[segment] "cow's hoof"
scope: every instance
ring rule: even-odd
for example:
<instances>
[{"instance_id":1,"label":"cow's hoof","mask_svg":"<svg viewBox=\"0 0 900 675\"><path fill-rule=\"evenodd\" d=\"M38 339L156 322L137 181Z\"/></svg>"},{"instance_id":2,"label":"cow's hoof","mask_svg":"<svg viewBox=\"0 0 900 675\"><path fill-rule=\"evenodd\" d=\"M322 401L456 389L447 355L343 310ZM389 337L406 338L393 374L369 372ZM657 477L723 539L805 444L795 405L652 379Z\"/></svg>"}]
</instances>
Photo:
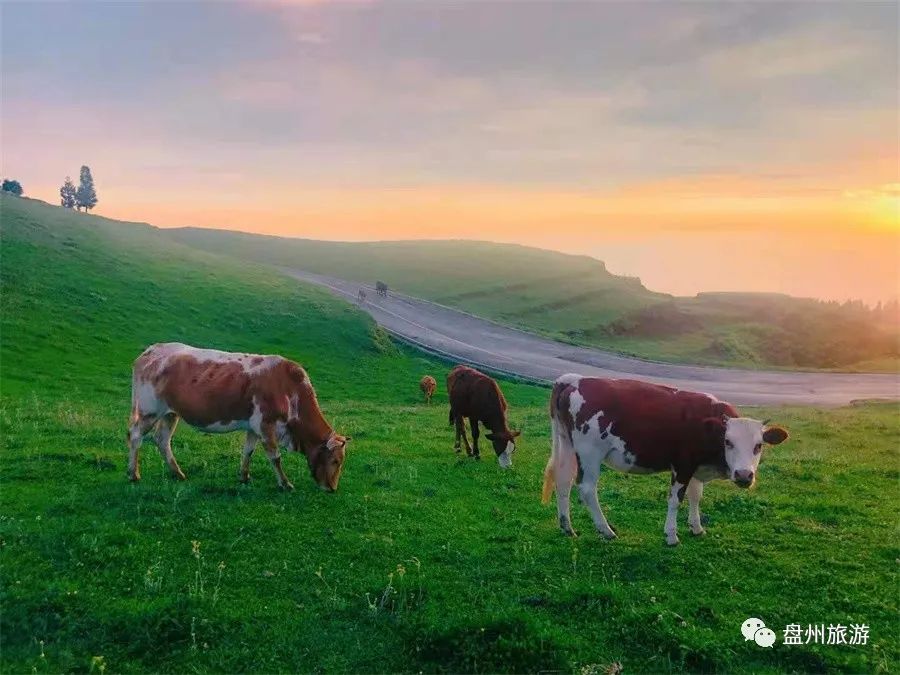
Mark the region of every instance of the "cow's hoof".
<instances>
[{"instance_id":1,"label":"cow's hoof","mask_svg":"<svg viewBox=\"0 0 900 675\"><path fill-rule=\"evenodd\" d=\"M291 482L288 482L281 484L280 488L284 491L289 492L294 490L294 486Z\"/></svg>"},{"instance_id":2,"label":"cow's hoof","mask_svg":"<svg viewBox=\"0 0 900 675\"><path fill-rule=\"evenodd\" d=\"M141 477L139 473L135 473L128 476L129 480L134 483L140 481Z\"/></svg>"},{"instance_id":3,"label":"cow's hoof","mask_svg":"<svg viewBox=\"0 0 900 675\"><path fill-rule=\"evenodd\" d=\"M613 540L617 538L617 534L611 528L607 531L598 531L599 535L606 540Z\"/></svg>"},{"instance_id":4,"label":"cow's hoof","mask_svg":"<svg viewBox=\"0 0 900 675\"><path fill-rule=\"evenodd\" d=\"M249 475L247 476L240 476L239 475L238 480L240 484L247 485L251 483L251 479Z\"/></svg>"},{"instance_id":5,"label":"cow's hoof","mask_svg":"<svg viewBox=\"0 0 900 675\"><path fill-rule=\"evenodd\" d=\"M697 536L705 536L706 534L706 530L701 526L696 529L692 527L691 528L692 535Z\"/></svg>"},{"instance_id":6,"label":"cow's hoof","mask_svg":"<svg viewBox=\"0 0 900 675\"><path fill-rule=\"evenodd\" d=\"M172 476L175 480L182 481L186 480L186 476L185 475L182 471L178 471L177 473L173 473Z\"/></svg>"},{"instance_id":7,"label":"cow's hoof","mask_svg":"<svg viewBox=\"0 0 900 675\"><path fill-rule=\"evenodd\" d=\"M680 542L677 534L666 535L666 544L669 546L677 546Z\"/></svg>"}]
</instances>

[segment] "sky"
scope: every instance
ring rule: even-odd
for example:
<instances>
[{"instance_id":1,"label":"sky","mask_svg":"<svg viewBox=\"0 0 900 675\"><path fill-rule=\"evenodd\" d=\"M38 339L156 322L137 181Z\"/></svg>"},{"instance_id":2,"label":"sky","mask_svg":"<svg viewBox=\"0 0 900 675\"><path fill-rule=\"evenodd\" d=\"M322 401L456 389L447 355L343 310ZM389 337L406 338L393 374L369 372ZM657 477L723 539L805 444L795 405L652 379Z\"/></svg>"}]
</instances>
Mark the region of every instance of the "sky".
<instances>
[{"instance_id":1,"label":"sky","mask_svg":"<svg viewBox=\"0 0 900 675\"><path fill-rule=\"evenodd\" d=\"M639 276L650 289L685 295L712 290L771 291L829 299L887 300L900 294L900 122L898 118L898 4L893 2L587 2L492 1L418 2L304 0L211 2L14 2L0 1L0 136L3 176L19 179L30 196L57 203L60 183L87 163L95 176L101 215L167 226L197 226L335 240L476 239L519 243L597 257L614 273Z\"/></svg>"}]
</instances>

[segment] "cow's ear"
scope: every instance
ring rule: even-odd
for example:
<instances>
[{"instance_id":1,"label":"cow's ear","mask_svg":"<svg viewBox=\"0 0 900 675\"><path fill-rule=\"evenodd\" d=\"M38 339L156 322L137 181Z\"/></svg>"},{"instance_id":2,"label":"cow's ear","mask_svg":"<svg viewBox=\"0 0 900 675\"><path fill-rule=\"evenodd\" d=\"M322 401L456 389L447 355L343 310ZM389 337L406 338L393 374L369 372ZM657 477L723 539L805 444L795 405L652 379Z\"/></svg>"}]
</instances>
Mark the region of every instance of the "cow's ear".
<instances>
[{"instance_id":1,"label":"cow's ear","mask_svg":"<svg viewBox=\"0 0 900 675\"><path fill-rule=\"evenodd\" d=\"M705 432L712 436L721 436L725 434L726 428L726 424L722 417L708 417L703 420L703 427Z\"/></svg>"},{"instance_id":2,"label":"cow's ear","mask_svg":"<svg viewBox=\"0 0 900 675\"><path fill-rule=\"evenodd\" d=\"M776 445L785 441L788 437L788 433L784 428L777 426L770 426L765 429L763 433L763 441L772 445Z\"/></svg>"},{"instance_id":3,"label":"cow's ear","mask_svg":"<svg viewBox=\"0 0 900 675\"><path fill-rule=\"evenodd\" d=\"M487 439L492 441L496 438L494 434L492 433L488 433L485 435Z\"/></svg>"}]
</instances>

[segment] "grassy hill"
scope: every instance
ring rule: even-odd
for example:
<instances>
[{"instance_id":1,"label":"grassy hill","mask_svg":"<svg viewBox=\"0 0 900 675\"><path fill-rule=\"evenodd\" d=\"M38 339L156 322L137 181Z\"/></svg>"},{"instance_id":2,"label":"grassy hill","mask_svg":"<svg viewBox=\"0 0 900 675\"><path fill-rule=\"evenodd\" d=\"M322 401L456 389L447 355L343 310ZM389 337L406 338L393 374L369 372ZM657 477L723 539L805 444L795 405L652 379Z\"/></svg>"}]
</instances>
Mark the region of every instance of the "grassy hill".
<instances>
[{"instance_id":1,"label":"grassy hill","mask_svg":"<svg viewBox=\"0 0 900 675\"><path fill-rule=\"evenodd\" d=\"M0 672L520 672L551 671L602 673L618 662L628 671L895 671L900 650L896 639L898 546L893 535L897 510L898 408L872 404L834 411L759 410L790 427L794 438L765 457L758 490L743 492L723 483L708 486L703 508L710 521L706 539L688 537L674 550L661 545L668 478L604 474L600 498L621 539L607 544L592 536L584 508L572 507L579 540L559 536L553 510L539 505L538 492L549 445L545 389L504 382L513 424L525 430L513 470L504 473L491 461L475 462L455 457L441 387L432 406L421 404L416 381L427 372L441 378L447 366L390 344L364 314L320 291L273 274L268 268L188 248L147 225L111 221L4 195L0 197L0 557ZM283 353L307 365L327 417L355 438L338 494L324 495L308 479L302 457L286 456L286 469L298 490L281 494L261 452L254 460L252 485L237 484L240 435L207 436L180 427L172 443L188 481L170 481L152 444L143 446L143 482L132 485L125 478L130 361L149 342L174 339L221 348ZM788 623L867 623L872 635L866 647L802 645L761 649L739 636L739 625L752 613L779 630Z\"/></svg>"},{"instance_id":2,"label":"grassy hill","mask_svg":"<svg viewBox=\"0 0 900 675\"><path fill-rule=\"evenodd\" d=\"M775 294L705 293L689 299L648 291L636 278L614 276L596 259L519 246L465 241L343 243L272 237L226 231L186 228L165 231L166 235L197 248L261 262L302 269L372 284L376 278L401 291L564 341L592 345L655 360L749 367L896 371L900 362L900 335L896 312L878 314L859 305L841 305Z\"/></svg>"}]
</instances>

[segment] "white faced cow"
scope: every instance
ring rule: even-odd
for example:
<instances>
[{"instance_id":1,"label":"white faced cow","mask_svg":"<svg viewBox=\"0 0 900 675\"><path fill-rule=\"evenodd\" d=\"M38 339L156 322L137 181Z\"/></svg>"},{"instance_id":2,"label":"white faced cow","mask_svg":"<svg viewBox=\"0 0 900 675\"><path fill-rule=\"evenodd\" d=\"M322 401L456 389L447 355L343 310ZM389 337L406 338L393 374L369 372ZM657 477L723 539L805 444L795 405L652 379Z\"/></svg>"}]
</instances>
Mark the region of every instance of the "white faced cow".
<instances>
[{"instance_id":1,"label":"white faced cow","mask_svg":"<svg viewBox=\"0 0 900 675\"><path fill-rule=\"evenodd\" d=\"M305 453L312 478L324 490L332 492L337 488L345 457L345 446L350 439L335 433L321 413L314 390L304 369L283 357L236 353L196 348L178 343L153 344L138 357L133 366L132 407L128 438L130 452L129 475L132 481L140 480L139 451L144 436L152 430L158 448L174 477L184 480L185 476L172 453L171 438L179 418L196 429L212 433L244 431L246 435L239 477L242 482L248 482L251 455L261 439L281 488L291 490L293 486L282 469L280 448Z\"/></svg>"},{"instance_id":2,"label":"white faced cow","mask_svg":"<svg viewBox=\"0 0 900 675\"><path fill-rule=\"evenodd\" d=\"M578 486L580 497L590 511L597 531L609 540L615 537L598 503L597 485L601 464L626 473L672 472L664 531L668 545L678 544L676 517L678 508L686 493L689 501L689 525L695 535L704 535L699 508L704 483L714 479L727 479L744 488L754 485L764 444L780 444L789 436L784 429L741 416L734 407L711 396L638 381L591 378L569 373L556 379L551 396L552 453L546 468L542 497L545 504L556 489L559 524L565 535L574 536L570 516L569 497L573 480Z\"/></svg>"}]
</instances>

